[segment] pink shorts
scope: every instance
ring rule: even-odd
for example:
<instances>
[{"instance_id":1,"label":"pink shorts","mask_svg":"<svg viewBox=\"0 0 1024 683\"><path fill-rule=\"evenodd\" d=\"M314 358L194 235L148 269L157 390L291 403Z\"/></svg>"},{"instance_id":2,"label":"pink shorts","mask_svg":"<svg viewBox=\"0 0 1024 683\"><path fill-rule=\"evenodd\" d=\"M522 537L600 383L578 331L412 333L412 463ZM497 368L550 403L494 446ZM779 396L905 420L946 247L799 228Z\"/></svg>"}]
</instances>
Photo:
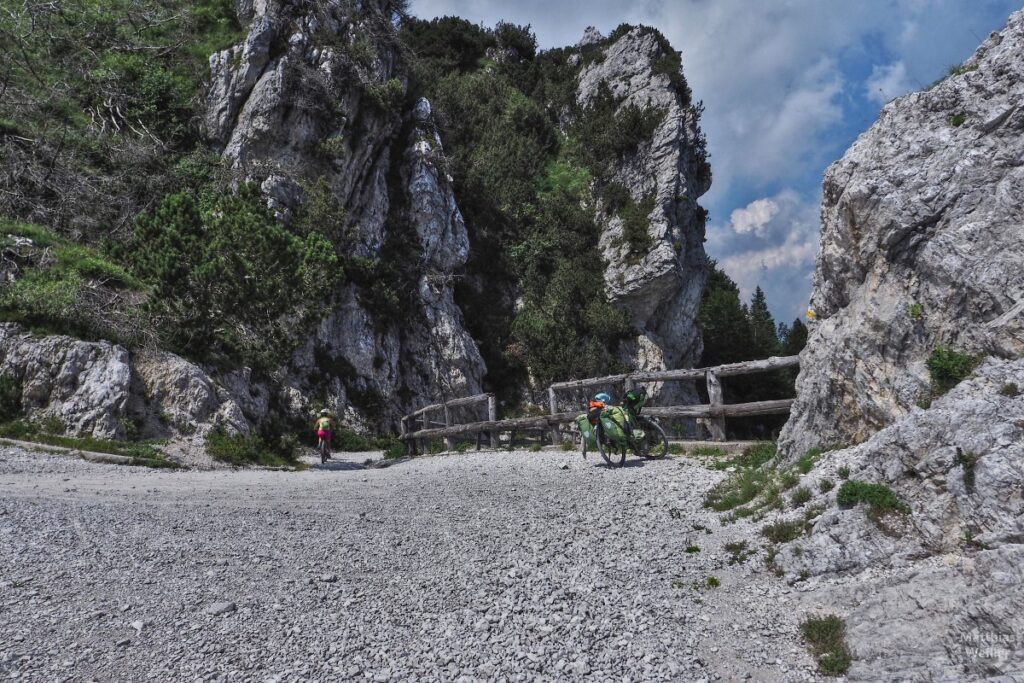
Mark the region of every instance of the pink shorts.
<instances>
[{"instance_id":1,"label":"pink shorts","mask_svg":"<svg viewBox=\"0 0 1024 683\"><path fill-rule=\"evenodd\" d=\"M329 441L331 437L331 430L326 430L320 429L317 433L318 438L323 439Z\"/></svg>"}]
</instances>

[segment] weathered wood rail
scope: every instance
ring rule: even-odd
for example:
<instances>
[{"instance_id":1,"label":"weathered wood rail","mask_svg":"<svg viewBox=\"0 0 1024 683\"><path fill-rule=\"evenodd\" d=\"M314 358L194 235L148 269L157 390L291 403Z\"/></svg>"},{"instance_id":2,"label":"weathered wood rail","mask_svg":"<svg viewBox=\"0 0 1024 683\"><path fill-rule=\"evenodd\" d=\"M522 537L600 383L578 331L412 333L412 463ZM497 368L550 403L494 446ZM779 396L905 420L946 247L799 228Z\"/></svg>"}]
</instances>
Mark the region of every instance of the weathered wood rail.
<instances>
[{"instance_id":1,"label":"weathered wood rail","mask_svg":"<svg viewBox=\"0 0 1024 683\"><path fill-rule=\"evenodd\" d=\"M676 418L701 418L706 420L713 441L726 441L725 419L731 417L784 414L789 412L795 399L784 399L736 404L724 404L720 378L766 372L799 366L799 356L789 356L722 365L709 368L638 372L554 383L548 389L549 414L498 420L496 416L496 402L493 394L483 394L425 406L402 418L402 439L407 443L411 452L416 452L418 442L442 438L447 450L452 450L452 437L476 434L478 449L485 434L492 448L498 446L498 432L526 430L550 430L552 443L561 442L561 427L574 421L580 410L565 412L558 409L558 392L602 387L608 388L622 383L624 391L632 390L638 382L706 381L709 404L646 407L644 413L653 417ZM452 420L452 409L486 403L487 419L455 425ZM445 421L431 420L428 416L440 413ZM421 421L423 425L417 429L416 423Z\"/></svg>"}]
</instances>

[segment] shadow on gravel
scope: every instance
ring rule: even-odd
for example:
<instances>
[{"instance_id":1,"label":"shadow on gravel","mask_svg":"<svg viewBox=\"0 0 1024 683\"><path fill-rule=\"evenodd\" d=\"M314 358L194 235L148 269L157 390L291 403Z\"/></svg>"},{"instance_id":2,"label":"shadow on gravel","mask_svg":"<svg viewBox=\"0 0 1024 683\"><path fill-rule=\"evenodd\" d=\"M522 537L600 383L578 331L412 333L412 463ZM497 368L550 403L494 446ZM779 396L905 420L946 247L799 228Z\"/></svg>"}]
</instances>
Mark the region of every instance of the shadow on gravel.
<instances>
[{"instance_id":1,"label":"shadow on gravel","mask_svg":"<svg viewBox=\"0 0 1024 683\"><path fill-rule=\"evenodd\" d=\"M329 461L326 463L317 463L311 466L310 469L324 471L343 471L364 470L368 468L364 464L348 461Z\"/></svg>"},{"instance_id":2,"label":"shadow on gravel","mask_svg":"<svg viewBox=\"0 0 1024 683\"><path fill-rule=\"evenodd\" d=\"M646 461L638 459L627 459L621 467L617 466L612 466L602 461L598 462L593 465L596 468L612 469L613 470L624 468L641 468L646 466Z\"/></svg>"}]
</instances>

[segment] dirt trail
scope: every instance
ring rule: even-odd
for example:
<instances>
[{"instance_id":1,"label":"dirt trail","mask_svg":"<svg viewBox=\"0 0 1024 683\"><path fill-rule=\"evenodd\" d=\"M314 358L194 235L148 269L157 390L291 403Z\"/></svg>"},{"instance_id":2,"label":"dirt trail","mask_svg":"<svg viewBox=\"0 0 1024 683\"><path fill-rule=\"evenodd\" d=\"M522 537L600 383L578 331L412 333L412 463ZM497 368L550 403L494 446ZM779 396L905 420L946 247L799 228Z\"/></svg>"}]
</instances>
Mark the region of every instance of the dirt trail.
<instances>
[{"instance_id":1,"label":"dirt trail","mask_svg":"<svg viewBox=\"0 0 1024 683\"><path fill-rule=\"evenodd\" d=\"M0 678L20 674L23 680L438 680L814 680L813 663L798 642L801 595L764 571L761 556L730 566L723 544L742 539L760 548L756 527L741 523L724 526L700 505L703 492L723 475L682 457L611 470L571 453L500 452L422 458L364 470L361 455L303 472L234 471L170 472L98 464L13 449L0 449ZM705 587L709 575L722 582L719 588Z\"/></svg>"}]
</instances>

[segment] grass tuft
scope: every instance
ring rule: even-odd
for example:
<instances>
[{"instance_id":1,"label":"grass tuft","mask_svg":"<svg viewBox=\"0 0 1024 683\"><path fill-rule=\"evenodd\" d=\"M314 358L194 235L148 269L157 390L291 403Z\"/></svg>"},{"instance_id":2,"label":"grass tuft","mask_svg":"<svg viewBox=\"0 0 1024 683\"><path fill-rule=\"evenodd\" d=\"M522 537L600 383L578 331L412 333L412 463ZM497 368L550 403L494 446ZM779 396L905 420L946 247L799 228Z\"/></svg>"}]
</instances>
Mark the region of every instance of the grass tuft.
<instances>
[{"instance_id":1,"label":"grass tuft","mask_svg":"<svg viewBox=\"0 0 1024 683\"><path fill-rule=\"evenodd\" d=\"M845 640L845 624L841 618L833 614L821 617L808 617L801 625L801 632L805 642L817 662L819 672L827 675L838 676L845 674L849 668L851 661L851 656Z\"/></svg>"}]
</instances>

